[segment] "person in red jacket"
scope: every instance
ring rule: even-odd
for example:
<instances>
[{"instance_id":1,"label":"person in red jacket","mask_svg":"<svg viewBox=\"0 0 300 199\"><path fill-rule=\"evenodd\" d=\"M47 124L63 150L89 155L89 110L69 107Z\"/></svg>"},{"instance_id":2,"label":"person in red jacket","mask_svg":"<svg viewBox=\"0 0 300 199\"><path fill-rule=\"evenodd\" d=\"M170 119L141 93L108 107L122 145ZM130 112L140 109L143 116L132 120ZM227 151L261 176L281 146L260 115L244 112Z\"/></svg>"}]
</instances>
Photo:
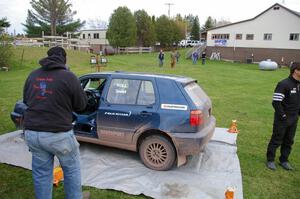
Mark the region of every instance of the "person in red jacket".
<instances>
[{"instance_id":1,"label":"person in red jacket","mask_svg":"<svg viewBox=\"0 0 300 199\"><path fill-rule=\"evenodd\" d=\"M23 101L28 107L24 114L24 125L25 139L32 154L32 173L36 199L52 199L52 188L54 155L58 158L64 174L64 188L67 199L82 199L80 164L79 144L74 136L72 122L72 111L80 111L86 108L87 99L78 79L72 72L67 69L66 64L66 53L64 49L60 47L53 47L47 52L48 56L40 60L41 67L33 71L28 77L25 83L23 95Z\"/></svg>"},{"instance_id":2,"label":"person in red jacket","mask_svg":"<svg viewBox=\"0 0 300 199\"><path fill-rule=\"evenodd\" d=\"M279 146L281 147L280 151L281 155L279 158L280 164L284 169L289 170L293 170L293 168L290 164L288 160L292 147L297 126L299 114L300 114L300 63L294 62L290 69L290 76L287 78L279 82L276 87L273 96L273 100L272 104L275 110L274 117L273 129L273 133L267 149L267 162L266 166L270 169L275 170L276 166L274 160L275 160L276 150Z\"/></svg>"}]
</instances>

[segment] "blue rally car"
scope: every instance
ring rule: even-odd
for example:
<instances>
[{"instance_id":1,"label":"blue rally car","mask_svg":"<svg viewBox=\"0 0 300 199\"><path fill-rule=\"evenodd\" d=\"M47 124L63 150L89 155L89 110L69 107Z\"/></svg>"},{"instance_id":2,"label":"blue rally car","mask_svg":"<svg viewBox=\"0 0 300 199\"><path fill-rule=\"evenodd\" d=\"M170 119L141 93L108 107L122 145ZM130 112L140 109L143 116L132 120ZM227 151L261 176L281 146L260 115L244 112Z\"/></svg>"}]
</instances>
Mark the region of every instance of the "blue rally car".
<instances>
[{"instance_id":1,"label":"blue rally car","mask_svg":"<svg viewBox=\"0 0 300 199\"><path fill-rule=\"evenodd\" d=\"M179 166L187 162L187 156L199 153L205 146L212 136L215 128L215 119L212 113L212 105L209 98L197 83L197 81L188 77L169 75L120 72L109 72L93 73L82 76L79 78L88 98L88 104L85 110L79 113L74 113L74 129L76 136L79 141L115 147L138 152L143 163L148 167L155 170L167 170L171 168L175 165ZM20 100L16 105L11 117L17 127L22 127L22 115L26 107Z\"/></svg>"}]
</instances>

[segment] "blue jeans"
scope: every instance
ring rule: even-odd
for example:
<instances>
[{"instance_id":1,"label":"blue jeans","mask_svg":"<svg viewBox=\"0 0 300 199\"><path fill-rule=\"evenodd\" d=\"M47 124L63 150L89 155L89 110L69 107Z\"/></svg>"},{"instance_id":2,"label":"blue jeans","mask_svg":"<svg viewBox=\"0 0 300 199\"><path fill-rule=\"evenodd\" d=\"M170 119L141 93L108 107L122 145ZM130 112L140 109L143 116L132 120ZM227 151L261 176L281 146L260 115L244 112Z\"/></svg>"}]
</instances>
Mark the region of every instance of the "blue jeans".
<instances>
[{"instance_id":1,"label":"blue jeans","mask_svg":"<svg viewBox=\"0 0 300 199\"><path fill-rule=\"evenodd\" d=\"M159 67L162 67L163 65L163 60L159 59Z\"/></svg>"},{"instance_id":2,"label":"blue jeans","mask_svg":"<svg viewBox=\"0 0 300 199\"><path fill-rule=\"evenodd\" d=\"M79 144L76 139L74 135L73 130L66 132L55 133L47 132L40 132L28 130L25 130L25 139L30 150L32 154L32 174L34 183L35 195L36 199L52 199L53 176L54 156L58 158L64 174L64 188L67 199L82 199L81 179L80 164Z\"/></svg>"},{"instance_id":3,"label":"blue jeans","mask_svg":"<svg viewBox=\"0 0 300 199\"><path fill-rule=\"evenodd\" d=\"M197 64L197 58L192 58L193 60L193 64Z\"/></svg>"}]
</instances>

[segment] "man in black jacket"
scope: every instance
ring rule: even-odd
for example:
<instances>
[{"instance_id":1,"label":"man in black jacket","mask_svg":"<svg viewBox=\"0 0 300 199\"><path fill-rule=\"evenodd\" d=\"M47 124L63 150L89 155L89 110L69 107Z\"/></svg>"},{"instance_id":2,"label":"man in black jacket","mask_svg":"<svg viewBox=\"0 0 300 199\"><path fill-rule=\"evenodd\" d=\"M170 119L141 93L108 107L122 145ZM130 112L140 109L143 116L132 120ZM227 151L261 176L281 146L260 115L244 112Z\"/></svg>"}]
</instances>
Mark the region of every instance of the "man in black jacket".
<instances>
[{"instance_id":1,"label":"man in black jacket","mask_svg":"<svg viewBox=\"0 0 300 199\"><path fill-rule=\"evenodd\" d=\"M273 128L273 133L267 149L267 167L270 169L275 170L276 168L274 160L276 153L276 149L281 146L280 152L281 152L280 160L280 164L284 169L289 170L293 170L293 168L290 164L288 160L289 155L292 147L297 126L298 119L300 112L300 63L294 62L290 69L290 76L283 80L278 83L273 95L273 100L272 104L275 110Z\"/></svg>"},{"instance_id":2,"label":"man in black jacket","mask_svg":"<svg viewBox=\"0 0 300 199\"><path fill-rule=\"evenodd\" d=\"M24 115L24 123L25 139L32 154L32 172L35 190L35 198L40 199L52 199L52 193L53 165L54 156L57 156L64 172L64 187L66 198L73 199L82 199L80 166L79 145L74 135L72 127L72 111L82 111L86 106L87 100L84 92L77 77L66 68L66 53L64 49L60 47L54 47L47 52L48 56L39 61L41 67L31 73L25 83L23 97L24 102L28 107Z\"/></svg>"}]
</instances>

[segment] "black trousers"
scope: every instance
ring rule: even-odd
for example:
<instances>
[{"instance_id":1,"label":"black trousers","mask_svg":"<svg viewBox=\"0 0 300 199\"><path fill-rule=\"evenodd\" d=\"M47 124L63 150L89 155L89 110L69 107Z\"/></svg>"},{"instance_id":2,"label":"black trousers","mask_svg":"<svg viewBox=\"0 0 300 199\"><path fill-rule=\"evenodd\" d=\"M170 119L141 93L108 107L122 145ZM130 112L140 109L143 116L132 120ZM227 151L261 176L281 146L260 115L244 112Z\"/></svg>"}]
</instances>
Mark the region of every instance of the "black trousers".
<instances>
[{"instance_id":1,"label":"black trousers","mask_svg":"<svg viewBox=\"0 0 300 199\"><path fill-rule=\"evenodd\" d=\"M281 120L279 115L275 113L274 115L273 132L271 139L268 145L267 152L267 160L270 161L274 161L275 159L276 154L276 150L280 145L280 149L281 155L279 158L280 162L284 162L288 161L288 158L291 151L297 126L298 118L298 113L294 114L287 114L287 119L284 121Z\"/></svg>"}]
</instances>

